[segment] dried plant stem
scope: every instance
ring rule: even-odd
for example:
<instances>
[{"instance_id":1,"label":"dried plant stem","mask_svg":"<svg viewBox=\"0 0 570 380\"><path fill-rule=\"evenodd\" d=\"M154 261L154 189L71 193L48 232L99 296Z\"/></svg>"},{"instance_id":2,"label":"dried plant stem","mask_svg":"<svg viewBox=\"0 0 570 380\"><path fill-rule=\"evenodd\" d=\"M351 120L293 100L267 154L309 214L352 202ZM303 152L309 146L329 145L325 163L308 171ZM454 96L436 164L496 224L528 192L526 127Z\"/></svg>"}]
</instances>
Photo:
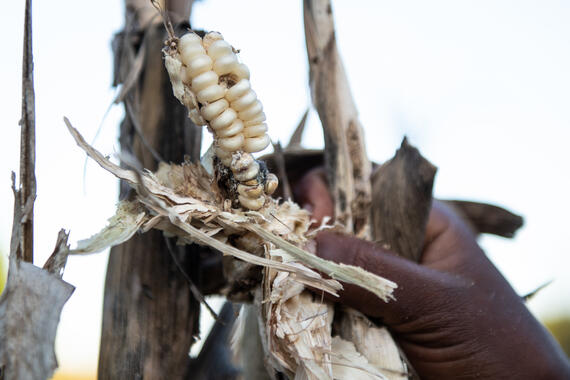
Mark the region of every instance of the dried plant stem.
<instances>
[{"instance_id":1,"label":"dried plant stem","mask_svg":"<svg viewBox=\"0 0 570 380\"><path fill-rule=\"evenodd\" d=\"M335 219L344 225L347 232L352 233L361 238L370 239L372 226L370 210L372 195L370 179L371 165L366 153L363 129L358 119L355 105L351 95L348 82L336 43L332 8L330 0L304 0L305 31L310 70L310 77L313 102L319 114L322 124L325 140L325 164L335 206ZM375 354L371 355L369 345L359 343L365 341L364 337L374 335L372 342L374 347L382 347L384 363L375 362L376 369L391 369L385 376L391 380L399 380L403 378L400 374L406 372L394 341L389 332L382 333L381 329L366 322L366 318L356 319L355 313L341 312L335 315L336 320L345 321L340 336L355 343L357 350L373 363Z\"/></svg>"},{"instance_id":2,"label":"dried plant stem","mask_svg":"<svg viewBox=\"0 0 570 380\"><path fill-rule=\"evenodd\" d=\"M200 306L169 254L161 232L152 231L143 235L135 235L127 242L113 248L107 270L98 374L99 379L168 378L177 379L186 377L189 363L188 353L194 340L193 336L198 335ZM125 88L119 99L128 104L128 116L121 124L120 140L122 157L134 156L145 168L156 170L159 158L173 162L183 162L185 153L194 161L199 157L201 133L186 117L186 112L173 97L168 78L164 69L160 52L166 37L160 16L149 0L125 0L125 26L114 40L115 66L115 85L124 84ZM182 254L177 250L176 254L179 264L198 287L210 280L201 278L199 247L191 246ZM159 3L165 4L174 23L185 22L177 30L187 30L192 0L178 0ZM127 198L131 188L125 183L121 183L121 197Z\"/></svg>"},{"instance_id":3,"label":"dried plant stem","mask_svg":"<svg viewBox=\"0 0 570 380\"><path fill-rule=\"evenodd\" d=\"M10 262L6 286L0 298L0 379L50 379L57 367L57 361L54 349L55 336L62 308L73 292L75 288L61 279L68 255L67 235L64 230L60 230L54 252L45 264L43 269L33 265L33 210L36 193L35 162L35 101L33 76L32 25L32 1L27 0L25 6L22 82L22 111L21 122L20 179L19 189L16 185L16 175L12 172L12 187L14 195L14 211L10 251Z\"/></svg>"},{"instance_id":4,"label":"dried plant stem","mask_svg":"<svg viewBox=\"0 0 570 380\"><path fill-rule=\"evenodd\" d=\"M204 296L197 287L181 265L178 260L172 244L169 239L165 237L165 241L170 255L172 259L182 275L188 283L191 291L196 299L199 299L200 303L204 305L214 320L220 321L219 317L213 309L207 302Z\"/></svg>"},{"instance_id":5,"label":"dried plant stem","mask_svg":"<svg viewBox=\"0 0 570 380\"><path fill-rule=\"evenodd\" d=\"M370 181L371 165L366 153L363 129L359 122L356 107L351 95L348 82L336 43L331 5L329 0L304 0L304 17L306 40L310 69L310 81L313 102L321 119L325 141L325 162L335 205L335 219L344 225L346 230L362 238L370 238L370 219L369 208L371 197Z\"/></svg>"},{"instance_id":6,"label":"dried plant stem","mask_svg":"<svg viewBox=\"0 0 570 380\"><path fill-rule=\"evenodd\" d=\"M421 156L419 151L404 138L400 147L393 158L377 168L372 176L373 200L371 209L372 217L372 231L374 240L390 247L392 251L410 260L419 262L421 256L425 235L425 230L432 202L432 189L437 168Z\"/></svg>"},{"instance_id":7,"label":"dried plant stem","mask_svg":"<svg viewBox=\"0 0 570 380\"><path fill-rule=\"evenodd\" d=\"M36 197L35 158L35 101L33 73L32 30L32 7L31 0L27 0L25 10L25 22L23 52L22 79L22 113L20 123L21 127L20 158L20 189L19 193L21 206L26 208L26 214L18 221L13 222L22 224L22 233L18 257L28 262L33 262L33 203Z\"/></svg>"}]
</instances>

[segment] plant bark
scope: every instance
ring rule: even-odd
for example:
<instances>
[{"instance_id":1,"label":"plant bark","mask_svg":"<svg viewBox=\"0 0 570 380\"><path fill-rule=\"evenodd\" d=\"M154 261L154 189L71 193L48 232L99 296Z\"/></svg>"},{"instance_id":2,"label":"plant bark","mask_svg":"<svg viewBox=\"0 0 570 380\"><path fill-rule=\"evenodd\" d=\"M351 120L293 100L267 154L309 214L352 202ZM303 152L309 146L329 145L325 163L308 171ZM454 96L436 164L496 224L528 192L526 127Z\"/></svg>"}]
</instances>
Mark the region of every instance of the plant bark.
<instances>
[{"instance_id":1,"label":"plant bark","mask_svg":"<svg viewBox=\"0 0 570 380\"><path fill-rule=\"evenodd\" d=\"M370 239L372 232L371 213L370 208L373 194L370 181L371 165L366 153L363 128L358 119L356 107L352 98L348 82L336 43L332 8L330 0L304 0L304 18L306 39L310 70L310 84L312 92L312 99L321 120L325 141L325 165L335 207L335 220L345 226L345 231L361 238ZM335 320L340 327L340 336L354 343L357 351L366 356L368 361L382 371L387 369L384 375L391 380L401 380L407 372L394 341L387 330L375 326L359 313L352 310L345 311L336 309ZM386 223L392 223L389 218Z\"/></svg>"},{"instance_id":2,"label":"plant bark","mask_svg":"<svg viewBox=\"0 0 570 380\"><path fill-rule=\"evenodd\" d=\"M371 199L370 175L371 165L366 153L363 129L358 119L357 111L350 90L348 82L336 43L331 5L329 0L304 0L304 19L307 49L310 71L310 83L313 103L317 110L322 123L325 142L325 162L329 182L335 205L335 219L346 227L346 231L362 238L370 238L370 216L369 207Z\"/></svg>"},{"instance_id":3,"label":"plant bark","mask_svg":"<svg viewBox=\"0 0 570 380\"><path fill-rule=\"evenodd\" d=\"M27 0L25 11L25 23L23 49L22 78L22 107L20 124L21 128L20 153L20 189L19 194L21 207L25 207L26 213L22 219L13 223L22 223L22 236L20 242L20 249L17 257L27 262L33 263L33 209L36 196L35 157L36 153L35 148L35 141L36 137L35 128L35 99L33 73L32 25L32 7L31 0Z\"/></svg>"},{"instance_id":4,"label":"plant bark","mask_svg":"<svg viewBox=\"0 0 570 380\"><path fill-rule=\"evenodd\" d=\"M187 282L169 253L163 233L151 231L112 249L109 259L105 289L100 357L98 375L100 379L154 379L165 378L178 379L187 377L190 347L199 331L200 305L192 295ZM121 125L120 138L123 164L136 165L152 170L157 170L158 158L173 162L183 162L186 156L193 160L199 159L201 140L201 129L193 125L186 115L186 111L173 96L168 77L163 65L161 50L167 35L158 13L151 6L149 1L126 0L126 24L124 30L117 35L113 44L115 55L115 85L124 84L119 100L125 102L126 116ZM200 247L193 245L174 248L173 254L191 280L200 285ZM179 33L187 29L192 1L172 1L168 13L173 22L183 21L175 28ZM128 186L121 184L121 198L129 197Z\"/></svg>"}]
</instances>

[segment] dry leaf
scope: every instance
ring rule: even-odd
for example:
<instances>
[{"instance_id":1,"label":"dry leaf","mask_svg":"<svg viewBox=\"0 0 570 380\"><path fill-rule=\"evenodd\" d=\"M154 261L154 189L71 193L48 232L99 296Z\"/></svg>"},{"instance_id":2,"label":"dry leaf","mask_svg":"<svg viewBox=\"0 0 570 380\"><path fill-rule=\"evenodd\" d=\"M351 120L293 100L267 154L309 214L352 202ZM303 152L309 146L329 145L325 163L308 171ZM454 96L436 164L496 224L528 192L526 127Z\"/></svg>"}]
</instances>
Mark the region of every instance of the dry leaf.
<instances>
[{"instance_id":1,"label":"dry leaf","mask_svg":"<svg viewBox=\"0 0 570 380\"><path fill-rule=\"evenodd\" d=\"M130 202L123 201L118 204L117 213L109 219L107 226L98 233L87 239L81 240L77 243L77 247L69 252L72 254L85 254L101 252L105 249L122 243L130 239L146 221L145 212L138 206Z\"/></svg>"},{"instance_id":2,"label":"dry leaf","mask_svg":"<svg viewBox=\"0 0 570 380\"><path fill-rule=\"evenodd\" d=\"M333 306L305 290L305 286L335 294L343 287L337 280L361 286L386 301L393 299L392 292L397 284L355 266L345 265L322 259L300 248L306 244L311 215L292 202L282 202L268 198L260 211L247 211L228 207L211 184L213 180L200 163L162 164L157 173L126 170L114 164L86 143L77 130L66 120L67 126L79 146L102 167L130 184L139 194L134 201L122 203L120 208L107 227L83 244L100 249L126 240L137 230L160 229L168 236L176 236L182 242L206 245L251 264L266 267L262 290L255 298L256 309L261 313L264 327L260 329L262 346L271 355L270 366L299 379L333 379L333 369L331 325L333 312ZM353 346L339 359L342 367L342 360L355 360L360 378L379 373ZM317 271L328 274L333 279L324 279ZM342 373L352 373L344 368Z\"/></svg>"},{"instance_id":3,"label":"dry leaf","mask_svg":"<svg viewBox=\"0 0 570 380\"><path fill-rule=\"evenodd\" d=\"M0 366L6 379L33 380L44 380L50 378L57 367L57 362L54 350L54 342L61 311L65 303L73 292L75 288L58 277L29 263L17 260L13 255L10 260L7 285L0 299L0 356Z\"/></svg>"},{"instance_id":4,"label":"dry leaf","mask_svg":"<svg viewBox=\"0 0 570 380\"><path fill-rule=\"evenodd\" d=\"M341 380L388 380L380 371L368 362L368 359L357 351L354 344L337 336L332 339L332 366L334 375L334 379Z\"/></svg>"}]
</instances>

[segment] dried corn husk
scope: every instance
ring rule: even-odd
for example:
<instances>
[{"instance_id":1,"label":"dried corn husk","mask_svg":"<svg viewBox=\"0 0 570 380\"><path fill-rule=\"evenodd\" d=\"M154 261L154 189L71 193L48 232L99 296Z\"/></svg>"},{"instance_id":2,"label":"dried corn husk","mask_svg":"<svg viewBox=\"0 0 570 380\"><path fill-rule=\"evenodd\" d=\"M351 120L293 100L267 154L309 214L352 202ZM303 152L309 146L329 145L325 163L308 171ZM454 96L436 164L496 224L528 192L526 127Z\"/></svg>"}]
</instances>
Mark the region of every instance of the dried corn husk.
<instances>
[{"instance_id":1,"label":"dried corn husk","mask_svg":"<svg viewBox=\"0 0 570 380\"><path fill-rule=\"evenodd\" d=\"M156 173L127 170L116 165L90 146L66 119L68 128L78 145L102 167L129 184L136 190L137 196L133 201L124 201L119 204L118 211L103 231L81 242L71 253L88 253L123 242L138 230L143 232L153 228L159 229L169 236L175 236L183 243L193 242L209 246L245 262L264 267L264 280L255 302L263 321L262 343L271 356L267 361L271 367L300 379L365 378L384 378L367 358L356 351L354 345L337 337L333 340L331 333L333 307L304 288L309 287L335 295L342 287L338 280L364 287L386 301L391 300L395 283L354 266L342 265L318 258L302 248L308 241L306 237L310 223L310 215L293 202L280 203L270 198L260 211L246 211L234 208L219 195L212 179L200 163L162 164ZM261 255L252 254L260 249L257 242L262 242ZM240 244L230 245L229 235ZM331 279L326 279L314 270L327 274ZM343 349L338 352L333 348L333 343Z\"/></svg>"}]
</instances>

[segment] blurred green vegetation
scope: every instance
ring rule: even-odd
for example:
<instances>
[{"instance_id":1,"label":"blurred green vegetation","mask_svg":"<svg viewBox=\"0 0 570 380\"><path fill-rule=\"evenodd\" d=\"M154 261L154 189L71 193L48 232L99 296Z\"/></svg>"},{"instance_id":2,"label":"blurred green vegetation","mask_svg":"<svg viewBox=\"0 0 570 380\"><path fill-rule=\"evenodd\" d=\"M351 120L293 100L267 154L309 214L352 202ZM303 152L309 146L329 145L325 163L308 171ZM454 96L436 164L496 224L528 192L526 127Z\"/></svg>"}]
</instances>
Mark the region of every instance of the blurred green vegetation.
<instances>
[{"instance_id":1,"label":"blurred green vegetation","mask_svg":"<svg viewBox=\"0 0 570 380\"><path fill-rule=\"evenodd\" d=\"M7 279L8 263L8 259L6 255L4 255L0 250L0 294L1 294L4 288Z\"/></svg>"},{"instance_id":2,"label":"blurred green vegetation","mask_svg":"<svg viewBox=\"0 0 570 380\"><path fill-rule=\"evenodd\" d=\"M568 357L570 358L570 315L559 316L550 318L544 321L544 324L546 327L553 335L562 347Z\"/></svg>"}]
</instances>

